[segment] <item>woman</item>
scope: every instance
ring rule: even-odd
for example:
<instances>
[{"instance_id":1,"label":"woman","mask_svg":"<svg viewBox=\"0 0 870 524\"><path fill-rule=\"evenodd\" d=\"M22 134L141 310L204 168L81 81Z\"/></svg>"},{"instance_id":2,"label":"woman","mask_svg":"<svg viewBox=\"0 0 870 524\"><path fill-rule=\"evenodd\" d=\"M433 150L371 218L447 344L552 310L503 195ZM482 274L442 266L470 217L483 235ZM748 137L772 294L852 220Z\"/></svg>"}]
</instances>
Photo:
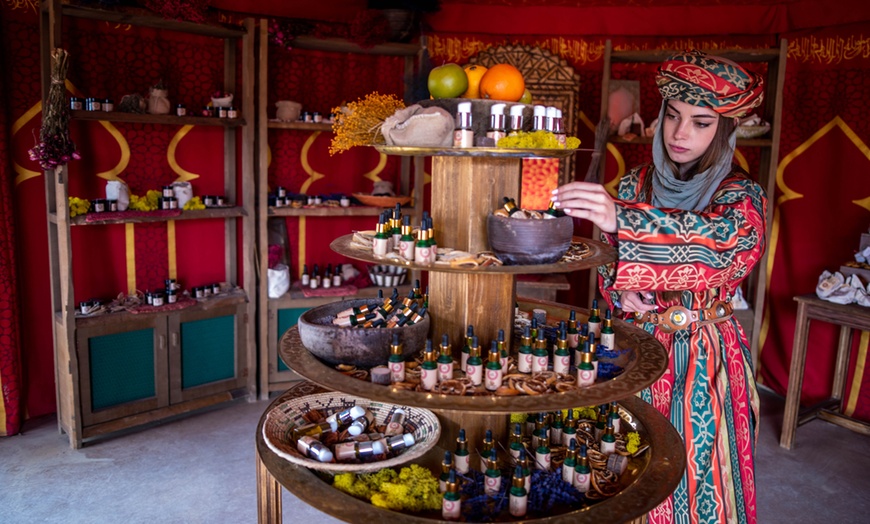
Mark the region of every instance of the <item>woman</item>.
<instances>
[{"instance_id":1,"label":"woman","mask_svg":"<svg viewBox=\"0 0 870 524\"><path fill-rule=\"evenodd\" d=\"M653 162L630 170L621 180L617 201L599 184L572 182L553 191L554 204L570 216L593 221L619 253L616 263L599 268L600 289L608 303L636 316L636 322L664 345L670 355L668 371L640 395L663 413L683 436L688 458L687 470L673 495L648 515L650 522L755 522L754 447L757 434L758 402L747 337L731 313L730 299L762 255L765 245L766 198L762 188L732 163L736 137L736 119L762 102L762 81L758 76L727 60L693 51L673 56L661 64L656 81L663 99L653 145Z\"/></svg>"}]
</instances>

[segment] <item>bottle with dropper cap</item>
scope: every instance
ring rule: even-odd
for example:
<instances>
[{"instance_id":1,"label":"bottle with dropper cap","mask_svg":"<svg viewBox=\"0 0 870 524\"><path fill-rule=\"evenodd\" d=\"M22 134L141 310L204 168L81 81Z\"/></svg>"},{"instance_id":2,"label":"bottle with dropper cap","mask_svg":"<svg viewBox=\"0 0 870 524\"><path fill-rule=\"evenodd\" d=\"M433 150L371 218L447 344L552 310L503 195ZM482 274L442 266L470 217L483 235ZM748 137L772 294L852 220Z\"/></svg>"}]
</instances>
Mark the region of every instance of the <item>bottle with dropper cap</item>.
<instances>
[{"instance_id":1,"label":"bottle with dropper cap","mask_svg":"<svg viewBox=\"0 0 870 524\"><path fill-rule=\"evenodd\" d=\"M460 429L458 434L454 460L457 472L464 475L468 474L470 467L470 454L468 448L468 442L467 442L465 429Z\"/></svg>"},{"instance_id":2,"label":"bottle with dropper cap","mask_svg":"<svg viewBox=\"0 0 870 524\"><path fill-rule=\"evenodd\" d=\"M522 132L524 123L523 111L525 106L521 104L511 106L510 110L509 135L512 136Z\"/></svg>"},{"instance_id":3,"label":"bottle with dropper cap","mask_svg":"<svg viewBox=\"0 0 870 524\"><path fill-rule=\"evenodd\" d=\"M442 518L446 521L455 521L460 519L461 515L461 497L458 488L458 483L456 477L456 471L451 469L448 474L445 483L444 493L442 499Z\"/></svg>"},{"instance_id":4,"label":"bottle with dropper cap","mask_svg":"<svg viewBox=\"0 0 870 524\"><path fill-rule=\"evenodd\" d=\"M437 360L438 370L438 380L441 382L452 379L453 375L454 361L452 355L452 350L449 341L449 337L446 333L442 335L442 339L439 351L439 355Z\"/></svg>"},{"instance_id":5,"label":"bottle with dropper cap","mask_svg":"<svg viewBox=\"0 0 870 524\"><path fill-rule=\"evenodd\" d=\"M483 362L480 355L480 348L478 338L477 336L473 336L469 356L466 363L466 374L471 380L474 387L481 386L483 379Z\"/></svg>"},{"instance_id":6,"label":"bottle with dropper cap","mask_svg":"<svg viewBox=\"0 0 870 524\"><path fill-rule=\"evenodd\" d=\"M408 261L414 261L415 257L415 241L409 215L406 215L402 217L401 235L398 244L398 254L404 259Z\"/></svg>"},{"instance_id":7,"label":"bottle with dropper cap","mask_svg":"<svg viewBox=\"0 0 870 524\"><path fill-rule=\"evenodd\" d=\"M523 373L532 373L532 358L533 354L531 344L530 326L526 325L523 328L520 345L518 349L517 364L518 372Z\"/></svg>"},{"instance_id":8,"label":"bottle with dropper cap","mask_svg":"<svg viewBox=\"0 0 870 524\"><path fill-rule=\"evenodd\" d=\"M489 452L486 462L487 464L487 468L484 474L484 490L487 495L494 497L498 495L501 487L501 472L498 467L497 458L497 450L493 447Z\"/></svg>"},{"instance_id":9,"label":"bottle with dropper cap","mask_svg":"<svg viewBox=\"0 0 870 524\"><path fill-rule=\"evenodd\" d=\"M466 335L465 341L465 345L461 348L461 352L460 369L463 373L467 372L467 361L470 354L470 348L472 344L472 337L474 336L474 332L473 325L468 325Z\"/></svg>"},{"instance_id":10,"label":"bottle with dropper cap","mask_svg":"<svg viewBox=\"0 0 870 524\"><path fill-rule=\"evenodd\" d=\"M506 105L502 103L492 104L491 110L490 121L486 136L494 140L494 145L497 146L500 139L506 136L505 118L504 111Z\"/></svg>"},{"instance_id":11,"label":"bottle with dropper cap","mask_svg":"<svg viewBox=\"0 0 870 524\"><path fill-rule=\"evenodd\" d=\"M425 344L424 359L421 368L421 376L420 376L422 388L427 391L430 391L434 388L438 381L436 357L433 347L431 339L427 339Z\"/></svg>"},{"instance_id":12,"label":"bottle with dropper cap","mask_svg":"<svg viewBox=\"0 0 870 524\"><path fill-rule=\"evenodd\" d=\"M405 359L403 353L403 346L400 341L398 333L394 333L392 337L392 341L390 348L389 364L391 376L391 382L396 383L405 381Z\"/></svg>"},{"instance_id":13,"label":"bottle with dropper cap","mask_svg":"<svg viewBox=\"0 0 870 524\"><path fill-rule=\"evenodd\" d=\"M523 517L527 514L528 500L528 493L525 487L525 481L522 466L516 466L509 493L509 512L514 517Z\"/></svg>"},{"instance_id":14,"label":"bottle with dropper cap","mask_svg":"<svg viewBox=\"0 0 870 524\"><path fill-rule=\"evenodd\" d=\"M485 388L489 391L494 391L502 386L503 376L502 366L501 364L497 341L491 341L491 347L485 367L485 381L484 379Z\"/></svg>"},{"instance_id":15,"label":"bottle with dropper cap","mask_svg":"<svg viewBox=\"0 0 870 524\"><path fill-rule=\"evenodd\" d=\"M386 229L387 225L386 218L382 213L379 218L376 228L376 233L373 239L373 253L375 257L382 257L386 255L389 247L390 237Z\"/></svg>"},{"instance_id":16,"label":"bottle with dropper cap","mask_svg":"<svg viewBox=\"0 0 870 524\"><path fill-rule=\"evenodd\" d=\"M472 126L472 121L471 102L460 102L457 107L457 113L455 119L454 137L453 142L453 147L460 148L471 148L474 144L474 134Z\"/></svg>"},{"instance_id":17,"label":"bottle with dropper cap","mask_svg":"<svg viewBox=\"0 0 870 524\"><path fill-rule=\"evenodd\" d=\"M612 326L612 316L611 311L608 307L605 311L605 316L601 327L599 341L598 345L606 347L609 350L613 350L615 345L615 333Z\"/></svg>"}]
</instances>

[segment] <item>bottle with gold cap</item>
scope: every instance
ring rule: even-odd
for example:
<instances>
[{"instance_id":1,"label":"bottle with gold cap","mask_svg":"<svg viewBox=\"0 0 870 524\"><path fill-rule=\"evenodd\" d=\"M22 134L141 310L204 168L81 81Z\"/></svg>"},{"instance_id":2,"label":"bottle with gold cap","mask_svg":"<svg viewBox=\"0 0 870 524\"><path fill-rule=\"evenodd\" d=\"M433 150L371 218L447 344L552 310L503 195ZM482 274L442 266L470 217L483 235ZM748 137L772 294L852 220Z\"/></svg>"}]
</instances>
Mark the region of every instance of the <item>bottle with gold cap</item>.
<instances>
[{"instance_id":1,"label":"bottle with gold cap","mask_svg":"<svg viewBox=\"0 0 870 524\"><path fill-rule=\"evenodd\" d=\"M512 458L515 459L519 458L520 451L524 449L523 442L522 429L520 423L515 423L513 430L509 438L509 452Z\"/></svg>"},{"instance_id":2,"label":"bottle with gold cap","mask_svg":"<svg viewBox=\"0 0 870 524\"><path fill-rule=\"evenodd\" d=\"M606 455L610 455L616 451L616 441L614 433L614 429L612 421L608 418L606 422L605 433L601 436L600 445L600 452Z\"/></svg>"},{"instance_id":3,"label":"bottle with gold cap","mask_svg":"<svg viewBox=\"0 0 870 524\"><path fill-rule=\"evenodd\" d=\"M612 316L611 311L609 308L605 310L605 314L600 333L599 342L599 346L604 346L609 350L613 350L615 347L615 333L612 326Z\"/></svg>"},{"instance_id":4,"label":"bottle with gold cap","mask_svg":"<svg viewBox=\"0 0 870 524\"><path fill-rule=\"evenodd\" d=\"M517 362L517 368L519 373L531 373L532 369L532 361L533 355L531 343L530 327L527 325L523 327L523 332L520 339L520 345L518 349Z\"/></svg>"},{"instance_id":5,"label":"bottle with gold cap","mask_svg":"<svg viewBox=\"0 0 870 524\"><path fill-rule=\"evenodd\" d=\"M564 420L562 434L562 445L566 446L570 444L571 439L576 438L576 420L574 417L574 412L573 408L569 408Z\"/></svg>"},{"instance_id":6,"label":"bottle with gold cap","mask_svg":"<svg viewBox=\"0 0 870 524\"><path fill-rule=\"evenodd\" d=\"M410 216L406 215L403 218L403 222L401 228L401 233L397 247L399 256L408 261L414 261L415 257L415 241L412 227L410 223Z\"/></svg>"},{"instance_id":7,"label":"bottle with gold cap","mask_svg":"<svg viewBox=\"0 0 870 524\"><path fill-rule=\"evenodd\" d=\"M567 325L563 320L560 324L560 329L556 344L556 348L554 352L553 361L553 372L561 374L568 374L571 362L571 355L568 349L567 330Z\"/></svg>"},{"instance_id":8,"label":"bottle with gold cap","mask_svg":"<svg viewBox=\"0 0 870 524\"><path fill-rule=\"evenodd\" d=\"M480 348L477 336L473 336L469 356L466 363L466 376L471 379L473 386L477 387L481 385L483 380L483 362L480 355Z\"/></svg>"},{"instance_id":9,"label":"bottle with gold cap","mask_svg":"<svg viewBox=\"0 0 870 524\"><path fill-rule=\"evenodd\" d=\"M416 311L408 317L407 325L411 325L416 324L422 321L425 316L427 312L427 307L423 307Z\"/></svg>"},{"instance_id":10,"label":"bottle with gold cap","mask_svg":"<svg viewBox=\"0 0 870 524\"><path fill-rule=\"evenodd\" d=\"M362 314L333 319L333 324L342 327L350 327L361 326L368 321L376 318L376 313L368 313L366 314Z\"/></svg>"},{"instance_id":11,"label":"bottle with gold cap","mask_svg":"<svg viewBox=\"0 0 870 524\"><path fill-rule=\"evenodd\" d=\"M535 457L536 469L548 472L550 471L551 463L551 451L549 445L549 434L548 427L545 422L543 427L539 433L538 445L535 449Z\"/></svg>"},{"instance_id":12,"label":"bottle with gold cap","mask_svg":"<svg viewBox=\"0 0 870 524\"><path fill-rule=\"evenodd\" d=\"M547 423L546 414L540 411L537 415L535 423L535 429L532 434L531 441L531 447L534 451L540 446L543 441L549 442L549 427Z\"/></svg>"},{"instance_id":13,"label":"bottle with gold cap","mask_svg":"<svg viewBox=\"0 0 870 524\"><path fill-rule=\"evenodd\" d=\"M573 485L574 476L576 464L576 457L577 453L576 446L576 439L572 438L569 444L561 470L562 480L568 484Z\"/></svg>"},{"instance_id":14,"label":"bottle with gold cap","mask_svg":"<svg viewBox=\"0 0 870 524\"><path fill-rule=\"evenodd\" d=\"M421 383L423 390L430 391L437 385L438 381L436 357L432 344L432 339L427 339L425 344L424 359L421 368Z\"/></svg>"},{"instance_id":15,"label":"bottle with gold cap","mask_svg":"<svg viewBox=\"0 0 870 524\"><path fill-rule=\"evenodd\" d=\"M474 330L473 325L468 325L467 328L465 340L465 345L461 348L461 352L460 369L463 373L467 372L466 366L467 364L467 360L470 354L470 348L472 343L472 339L474 335Z\"/></svg>"},{"instance_id":16,"label":"bottle with gold cap","mask_svg":"<svg viewBox=\"0 0 870 524\"><path fill-rule=\"evenodd\" d=\"M425 220L427 231L428 240L430 252L430 263L434 264L437 260L437 251L438 245L435 236L433 221L432 217L427 217Z\"/></svg>"},{"instance_id":17,"label":"bottle with gold cap","mask_svg":"<svg viewBox=\"0 0 870 524\"><path fill-rule=\"evenodd\" d=\"M543 212L542 215L544 219L551 219L558 218L565 215L562 211L555 207L555 202L551 200L548 206L548 209Z\"/></svg>"},{"instance_id":18,"label":"bottle with gold cap","mask_svg":"<svg viewBox=\"0 0 870 524\"><path fill-rule=\"evenodd\" d=\"M564 426L562 418L562 411L560 410L552 413L552 422L550 432L550 443L552 447L559 446L561 445Z\"/></svg>"},{"instance_id":19,"label":"bottle with gold cap","mask_svg":"<svg viewBox=\"0 0 870 524\"><path fill-rule=\"evenodd\" d=\"M589 317L587 323L589 330L589 334L594 334L597 339L600 336L601 324L600 312L597 299L592 299L592 305L591 312Z\"/></svg>"},{"instance_id":20,"label":"bottle with gold cap","mask_svg":"<svg viewBox=\"0 0 870 524\"><path fill-rule=\"evenodd\" d=\"M575 349L579 347L579 339L580 333L577 327L576 312L572 309L569 314L569 318L568 322L567 331L568 347L571 349Z\"/></svg>"},{"instance_id":21,"label":"bottle with gold cap","mask_svg":"<svg viewBox=\"0 0 870 524\"><path fill-rule=\"evenodd\" d=\"M580 352L580 362L577 366L577 385L580 387L586 387L591 386L594 384L597 377L592 362L592 355L589 349L589 342L587 341L584 346L583 351Z\"/></svg>"},{"instance_id":22,"label":"bottle with gold cap","mask_svg":"<svg viewBox=\"0 0 870 524\"><path fill-rule=\"evenodd\" d=\"M448 334L444 333L442 339L437 360L438 372L438 378L439 382L453 379L453 375L454 361L452 355L452 349L449 343L449 338Z\"/></svg>"},{"instance_id":23,"label":"bottle with gold cap","mask_svg":"<svg viewBox=\"0 0 870 524\"><path fill-rule=\"evenodd\" d=\"M456 442L456 448L454 456L455 467L458 473L465 475L468 474L470 467L470 454L468 448L468 442L467 442L465 429L460 429L458 435Z\"/></svg>"},{"instance_id":24,"label":"bottle with gold cap","mask_svg":"<svg viewBox=\"0 0 870 524\"><path fill-rule=\"evenodd\" d=\"M494 139L495 147L498 143L498 140L506 136L506 127L504 111L506 104L502 103L498 103L491 106L490 122L485 137Z\"/></svg>"},{"instance_id":25,"label":"bottle with gold cap","mask_svg":"<svg viewBox=\"0 0 870 524\"><path fill-rule=\"evenodd\" d=\"M515 469L509 494L509 512L514 517L522 517L526 516L528 504L528 492L525 488L525 482L522 467L518 465Z\"/></svg>"},{"instance_id":26,"label":"bottle with gold cap","mask_svg":"<svg viewBox=\"0 0 870 524\"><path fill-rule=\"evenodd\" d=\"M608 417L612 424L614 429L614 433L621 433L621 418L619 414L617 401L613 401L610 405L610 409Z\"/></svg>"},{"instance_id":27,"label":"bottle with gold cap","mask_svg":"<svg viewBox=\"0 0 870 524\"><path fill-rule=\"evenodd\" d=\"M382 214L379 218L375 235L373 239L373 255L376 257L384 257L389 250L390 237L386 229L386 217Z\"/></svg>"},{"instance_id":28,"label":"bottle with gold cap","mask_svg":"<svg viewBox=\"0 0 870 524\"><path fill-rule=\"evenodd\" d=\"M461 499L458 487L458 483L456 477L456 471L451 469L448 474L443 492L442 501L442 518L447 521L455 521L460 519L461 515Z\"/></svg>"},{"instance_id":29,"label":"bottle with gold cap","mask_svg":"<svg viewBox=\"0 0 870 524\"><path fill-rule=\"evenodd\" d=\"M578 459L577 457L574 473L574 478L573 485L580 493L584 493L588 492L591 486L591 473L587 453L587 448L585 444L581 444Z\"/></svg>"},{"instance_id":30,"label":"bottle with gold cap","mask_svg":"<svg viewBox=\"0 0 870 524\"><path fill-rule=\"evenodd\" d=\"M493 434L491 429L487 429L485 434L481 449L480 456L480 464L479 466L482 473L485 473L488 465L487 461L490 452L494 447Z\"/></svg>"},{"instance_id":31,"label":"bottle with gold cap","mask_svg":"<svg viewBox=\"0 0 870 524\"><path fill-rule=\"evenodd\" d=\"M528 493L531 489L531 481L530 460L525 449L522 449L519 456L516 461L517 466L522 468L524 478L525 486L524 486Z\"/></svg>"},{"instance_id":32,"label":"bottle with gold cap","mask_svg":"<svg viewBox=\"0 0 870 524\"><path fill-rule=\"evenodd\" d=\"M396 202L390 222L390 231L388 232L391 237L391 248L397 248L400 241L402 233L401 228L403 222L403 218L401 212L401 205Z\"/></svg>"},{"instance_id":33,"label":"bottle with gold cap","mask_svg":"<svg viewBox=\"0 0 870 524\"><path fill-rule=\"evenodd\" d=\"M504 329L499 329L497 336L497 343L500 359L500 363L504 374L508 374L508 364L509 354L506 343L505 337L505 333Z\"/></svg>"},{"instance_id":34,"label":"bottle with gold cap","mask_svg":"<svg viewBox=\"0 0 870 524\"><path fill-rule=\"evenodd\" d=\"M484 372L485 376L484 381L485 388L490 391L494 391L502 386L503 374L502 365L501 365L497 341L492 341L490 351L488 355L488 359L486 363Z\"/></svg>"},{"instance_id":35,"label":"bottle with gold cap","mask_svg":"<svg viewBox=\"0 0 870 524\"><path fill-rule=\"evenodd\" d=\"M502 207L508 214L509 217L515 214L520 212L521 210L517 205L515 199L505 196L503 198L503 203Z\"/></svg>"},{"instance_id":36,"label":"bottle with gold cap","mask_svg":"<svg viewBox=\"0 0 870 524\"><path fill-rule=\"evenodd\" d=\"M444 452L444 457L441 464L441 473L439 479L439 488L440 492L444 493L447 488L447 481L448 481L450 472L454 470L454 463L452 454L449 450Z\"/></svg>"},{"instance_id":37,"label":"bottle with gold cap","mask_svg":"<svg viewBox=\"0 0 870 524\"><path fill-rule=\"evenodd\" d=\"M597 347L596 339L596 335L589 333L588 338L589 345L590 359L594 369L596 378L597 379L598 370Z\"/></svg>"},{"instance_id":38,"label":"bottle with gold cap","mask_svg":"<svg viewBox=\"0 0 870 524\"><path fill-rule=\"evenodd\" d=\"M494 497L499 494L501 486L501 472L498 467L497 458L497 450L493 447L489 452L486 462L487 466L484 479L484 490L487 495Z\"/></svg>"},{"instance_id":39,"label":"bottle with gold cap","mask_svg":"<svg viewBox=\"0 0 870 524\"><path fill-rule=\"evenodd\" d=\"M548 353L544 330L540 329L533 349L532 364L532 373L537 374L548 370L549 366L549 353Z\"/></svg>"},{"instance_id":40,"label":"bottle with gold cap","mask_svg":"<svg viewBox=\"0 0 870 524\"><path fill-rule=\"evenodd\" d=\"M431 255L428 237L428 231L423 225L418 232L417 241L415 245L415 250L414 263L421 265L431 265Z\"/></svg>"},{"instance_id":41,"label":"bottle with gold cap","mask_svg":"<svg viewBox=\"0 0 870 524\"><path fill-rule=\"evenodd\" d=\"M398 333L393 333L392 340L390 347L389 365L391 376L391 383L405 382L405 358L403 354L403 346L400 341Z\"/></svg>"},{"instance_id":42,"label":"bottle with gold cap","mask_svg":"<svg viewBox=\"0 0 870 524\"><path fill-rule=\"evenodd\" d=\"M600 441L605 432L606 425L607 421L608 409L608 404L603 404L598 406L598 413L596 422L594 426L594 438L599 441Z\"/></svg>"}]
</instances>

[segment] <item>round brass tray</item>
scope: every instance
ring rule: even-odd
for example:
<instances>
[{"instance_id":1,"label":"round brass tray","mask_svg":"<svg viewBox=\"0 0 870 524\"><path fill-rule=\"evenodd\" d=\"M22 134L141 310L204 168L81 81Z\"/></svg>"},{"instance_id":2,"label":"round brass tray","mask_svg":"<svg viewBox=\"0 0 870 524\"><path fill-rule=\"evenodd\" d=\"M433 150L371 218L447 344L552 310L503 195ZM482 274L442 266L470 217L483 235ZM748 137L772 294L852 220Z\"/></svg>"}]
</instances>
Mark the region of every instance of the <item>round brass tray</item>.
<instances>
[{"instance_id":1,"label":"round brass tray","mask_svg":"<svg viewBox=\"0 0 870 524\"><path fill-rule=\"evenodd\" d=\"M625 488L616 495L588 507L560 514L552 514L539 518L529 518L522 521L549 524L623 522L636 518L652 510L674 490L681 478L686 466L686 457L682 440L675 428L653 407L637 397L629 397L620 401L624 410L633 416L629 421L650 446L644 454L632 461L630 468L624 475L629 476ZM269 449L262 436L263 416L258 424L256 442L259 460L277 482L305 503L346 522L376 522L430 523L441 520L420 515L400 513L377 507L333 488L329 482L330 477L312 471L283 459ZM270 408L294 396L316 392L319 388L309 383L304 383L286 392L275 400ZM436 467L445 450L436 445L420 462Z\"/></svg>"},{"instance_id":2,"label":"round brass tray","mask_svg":"<svg viewBox=\"0 0 870 524\"><path fill-rule=\"evenodd\" d=\"M522 265L508 265L471 268L467 267L455 267L443 265L421 265L409 262L390 259L376 258L370 249L358 248L351 245L353 234L348 234L335 239L330 245L331 249L337 253L358 260L374 264L382 264L400 266L418 270L459 273L499 273L518 274L563 273L592 268L612 262L616 259L616 251L614 247L603 242L574 236L573 242L586 244L590 250L589 255L581 260L566 262L561 261L550 264Z\"/></svg>"},{"instance_id":3,"label":"round brass tray","mask_svg":"<svg viewBox=\"0 0 870 524\"><path fill-rule=\"evenodd\" d=\"M457 156L480 157L525 158L565 158L570 156L581 149L554 149L548 148L528 149L486 147L461 148L443 147L423 147L375 145L375 149L384 154L400 156Z\"/></svg>"},{"instance_id":4,"label":"round brass tray","mask_svg":"<svg viewBox=\"0 0 870 524\"><path fill-rule=\"evenodd\" d=\"M297 325L290 328L281 338L279 348L280 357L293 371L314 383L350 394L381 401L397 403L434 410L449 410L492 414L503 413L550 411L582 406L593 406L628 397L650 385L662 375L668 366L668 355L663 346L650 335L641 329L620 320L614 320L618 348L632 348L617 363L625 369L621 374L608 381L599 382L592 386L567 392L533 396L500 396L492 395L466 396L446 395L405 390L350 377L319 360L304 347L300 339ZM548 303L533 302L538 308ZM554 309L557 304L550 304Z\"/></svg>"}]
</instances>

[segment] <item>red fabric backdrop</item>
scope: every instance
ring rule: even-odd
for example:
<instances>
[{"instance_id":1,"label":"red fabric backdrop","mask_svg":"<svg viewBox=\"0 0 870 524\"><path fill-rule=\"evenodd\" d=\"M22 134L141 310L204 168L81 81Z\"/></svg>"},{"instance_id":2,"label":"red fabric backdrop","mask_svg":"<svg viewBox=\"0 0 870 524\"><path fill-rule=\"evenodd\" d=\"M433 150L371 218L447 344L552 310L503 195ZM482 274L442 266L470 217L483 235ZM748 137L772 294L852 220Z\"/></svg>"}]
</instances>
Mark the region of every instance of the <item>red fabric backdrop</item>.
<instances>
[{"instance_id":1,"label":"red fabric backdrop","mask_svg":"<svg viewBox=\"0 0 870 524\"><path fill-rule=\"evenodd\" d=\"M763 336L761 380L780 392L785 389L794 325L793 295L810 292L822 268L834 269L850 258L868 224L868 183L860 176L867 168L870 113L866 96L870 55L870 26L866 2L856 2L847 9L816 9L817 18L796 15L795 6L817 6L817 1L741 3L711 25L689 24L679 16L672 32L727 33L734 27L760 36L705 36L667 37L642 36L643 19L665 24L664 11L624 8L614 16L563 17L567 22L529 1L522 22L510 27L498 16L467 17L471 26L454 16L464 3L445 0L441 13L432 16L429 48L435 65L447 60L462 63L482 49L499 43L524 43L541 46L566 59L580 74L579 136L587 146L593 143L592 122L598 121L603 35L608 33L616 45L635 48L742 47L776 46L776 31L790 40L777 194L769 196L778 213L771 242L770 284ZM31 3L9 2L0 11L3 78L0 85L4 111L0 111L0 205L5 212L0 220L0 378L3 394L0 429L14 434L25 410L31 417L55 410L44 183L38 167L26 157L39 125L40 83L36 8ZM167 37L147 31L81 21L67 33L72 59L70 82L90 95L115 97L144 90L162 76L171 85L171 99L195 107L204 101L203 84L219 88L222 50L203 39ZM179 168L201 175L193 183L198 194L219 188L223 159L211 152L221 148L220 130L195 128L180 142L173 164L166 153L174 132L119 124L110 129L93 122L76 122L71 129L85 159L71 165L72 194L90 199L102 195L104 180L97 173L118 171L137 194L177 179ZM324 111L374 90L400 94L403 90L400 58L328 57L307 51L283 51L272 46L269 65L275 87L270 89L270 117L277 99L299 100L308 110ZM314 194L371 190L373 178L397 181L398 161L361 148L332 158L327 153L329 133L270 132L269 184ZM100 246L92 238L102 226L75 229L72 241L101 269L99 280L86 271L75 274L76 299L113 295L126 288L123 232L112 233ZM300 263L341 263L323 241L370 223L343 219L292 221L287 221L294 275ZM212 224L179 224L175 233L180 280L192 285L221 278L223 266L193 265L191 261L221 260L222 246L196 241L205 234L213 237ZM136 227L136 282L139 288L156 287L167 274L167 229L157 224ZM814 327L804 394L805 403L826 396L833 364L834 331L821 325ZM847 390L847 410L864 419L870 418L870 388L865 367L868 335L856 337ZM641 114L648 123L659 108L650 70L614 70L614 75L642 80ZM607 156L609 184L624 170L646 159L646 149L628 145ZM583 305L587 275L575 275L573 290L562 299ZM699 20L699 12L680 2L672 2L688 19ZM799 31L813 22L841 24L823 31ZM751 170L758 164L758 151L740 150ZM576 173L585 173L589 155L577 155ZM124 143L135 160L120 168ZM477 2L495 10L517 1ZM484 34L489 31L529 34L507 38ZM601 1L594 8L609 9L625 3ZM530 35L543 20L547 36ZM577 2L562 1L560 7L578 9ZM78 58L96 54L102 61L82 61ZM582 32L596 19L595 32ZM773 14L748 17L751 10ZM17 382L19 353L22 370Z\"/></svg>"}]
</instances>

